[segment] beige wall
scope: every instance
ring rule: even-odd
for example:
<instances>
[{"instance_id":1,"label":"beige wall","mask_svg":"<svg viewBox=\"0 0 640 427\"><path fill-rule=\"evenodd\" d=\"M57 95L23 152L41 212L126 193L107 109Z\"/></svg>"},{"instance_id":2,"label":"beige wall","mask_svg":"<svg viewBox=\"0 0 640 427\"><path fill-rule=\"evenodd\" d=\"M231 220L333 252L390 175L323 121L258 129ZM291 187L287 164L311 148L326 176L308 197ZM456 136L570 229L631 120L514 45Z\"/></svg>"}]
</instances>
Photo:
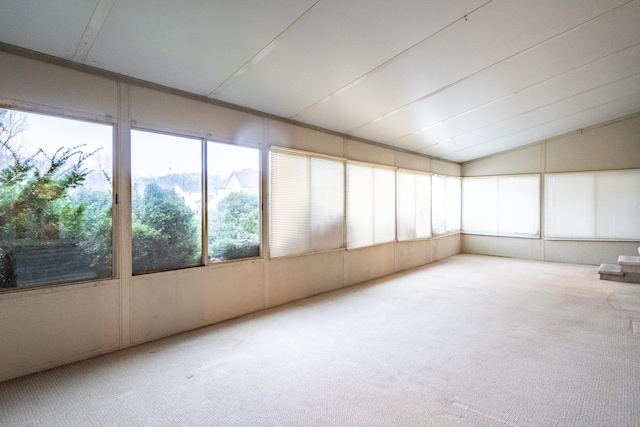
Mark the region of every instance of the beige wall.
<instances>
[{"instance_id":1,"label":"beige wall","mask_svg":"<svg viewBox=\"0 0 640 427\"><path fill-rule=\"evenodd\" d=\"M120 202L115 208L117 277L111 280L0 293L0 381L204 326L295 300L425 264L459 253L461 246L460 235L454 235L412 242L392 243L351 250L342 249L300 256L268 259L268 208L263 211L263 258L131 277L130 235L129 132L132 126L260 147L263 154L263 203L268 207L268 147L276 145L385 165L460 176L460 165L426 158L321 132L175 95L0 52L0 105L115 124L115 155L119 166L114 178Z\"/></svg>"},{"instance_id":2,"label":"beige wall","mask_svg":"<svg viewBox=\"0 0 640 427\"><path fill-rule=\"evenodd\" d=\"M549 173L629 169L640 169L640 114L635 114L623 119L586 129L519 149L462 164L462 176L482 176L512 174ZM589 264L616 263L619 255L637 255L638 242L558 241L554 240L514 238L472 235L463 235L461 239L462 245L462 252L561 262ZM540 214L544 222L544 212Z\"/></svg>"}]
</instances>

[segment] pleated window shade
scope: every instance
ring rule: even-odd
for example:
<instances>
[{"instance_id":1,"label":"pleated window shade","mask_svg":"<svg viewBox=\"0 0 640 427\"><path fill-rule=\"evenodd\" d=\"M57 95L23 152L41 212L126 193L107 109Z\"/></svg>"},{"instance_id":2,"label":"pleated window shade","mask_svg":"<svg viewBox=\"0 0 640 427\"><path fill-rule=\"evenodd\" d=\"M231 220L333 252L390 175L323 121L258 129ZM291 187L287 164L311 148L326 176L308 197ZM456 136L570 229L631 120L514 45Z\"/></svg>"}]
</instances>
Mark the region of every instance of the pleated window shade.
<instances>
[{"instance_id":1,"label":"pleated window shade","mask_svg":"<svg viewBox=\"0 0 640 427\"><path fill-rule=\"evenodd\" d=\"M517 176L498 176L466 178L462 179L462 229L463 233L503 236L536 237L540 236L540 175L519 175Z\"/></svg>"},{"instance_id":2,"label":"pleated window shade","mask_svg":"<svg viewBox=\"0 0 640 427\"><path fill-rule=\"evenodd\" d=\"M271 149L270 154L270 218L269 237L270 257L297 255L339 248L343 247L344 211L344 180L345 168L343 160L325 157L302 152L277 149Z\"/></svg>"},{"instance_id":3,"label":"pleated window shade","mask_svg":"<svg viewBox=\"0 0 640 427\"><path fill-rule=\"evenodd\" d=\"M613 171L549 174L545 175L545 238L549 239L590 240L640 240L640 170L625 170L623 171Z\"/></svg>"},{"instance_id":4,"label":"pleated window shade","mask_svg":"<svg viewBox=\"0 0 640 427\"><path fill-rule=\"evenodd\" d=\"M397 232L399 241L403 241L423 238L427 238L431 236L431 213L430 174L423 173L405 170L397 170Z\"/></svg>"},{"instance_id":5,"label":"pleated window shade","mask_svg":"<svg viewBox=\"0 0 640 427\"><path fill-rule=\"evenodd\" d=\"M394 241L396 220L395 170L392 168L349 162L347 177L347 248L356 248Z\"/></svg>"},{"instance_id":6,"label":"pleated window shade","mask_svg":"<svg viewBox=\"0 0 640 427\"><path fill-rule=\"evenodd\" d=\"M460 231L461 215L461 178L441 175L432 175L432 230L433 234L442 234L455 233Z\"/></svg>"}]
</instances>

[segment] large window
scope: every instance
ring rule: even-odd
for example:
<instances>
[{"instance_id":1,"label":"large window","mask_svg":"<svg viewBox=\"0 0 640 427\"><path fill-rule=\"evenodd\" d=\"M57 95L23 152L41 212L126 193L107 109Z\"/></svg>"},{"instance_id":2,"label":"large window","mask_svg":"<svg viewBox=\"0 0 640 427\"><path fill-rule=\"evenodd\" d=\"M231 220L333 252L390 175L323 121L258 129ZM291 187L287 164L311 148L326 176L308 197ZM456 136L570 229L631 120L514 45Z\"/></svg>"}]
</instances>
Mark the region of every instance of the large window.
<instances>
[{"instance_id":1,"label":"large window","mask_svg":"<svg viewBox=\"0 0 640 427\"><path fill-rule=\"evenodd\" d=\"M545 238L550 239L633 240L640 240L640 170L628 170L626 171L612 171L556 174L545 175Z\"/></svg>"},{"instance_id":2,"label":"large window","mask_svg":"<svg viewBox=\"0 0 640 427\"><path fill-rule=\"evenodd\" d=\"M354 248L394 241L396 222L395 170L393 168L350 162L348 166L347 201L347 248Z\"/></svg>"},{"instance_id":3,"label":"large window","mask_svg":"<svg viewBox=\"0 0 640 427\"><path fill-rule=\"evenodd\" d=\"M259 256L260 250L260 153L258 149L212 142L207 142L207 149L208 254L209 261L229 260Z\"/></svg>"},{"instance_id":4,"label":"large window","mask_svg":"<svg viewBox=\"0 0 640 427\"><path fill-rule=\"evenodd\" d=\"M270 157L270 256L276 257L314 252L339 248L343 247L344 207L344 160L302 152L279 149L271 149Z\"/></svg>"},{"instance_id":5,"label":"large window","mask_svg":"<svg viewBox=\"0 0 640 427\"><path fill-rule=\"evenodd\" d=\"M2 109L0 109L0 288L17 288L112 277L112 156L113 126Z\"/></svg>"},{"instance_id":6,"label":"large window","mask_svg":"<svg viewBox=\"0 0 640 427\"><path fill-rule=\"evenodd\" d=\"M431 237L431 232L430 205L431 201L430 192L430 176L429 174L405 170L398 170L397 175L397 226L398 240L408 240Z\"/></svg>"},{"instance_id":7,"label":"large window","mask_svg":"<svg viewBox=\"0 0 640 427\"><path fill-rule=\"evenodd\" d=\"M437 175L432 175L432 226L433 234L445 234L459 232L461 219L461 179L456 177Z\"/></svg>"},{"instance_id":8,"label":"large window","mask_svg":"<svg viewBox=\"0 0 640 427\"><path fill-rule=\"evenodd\" d=\"M463 178L462 183L462 231L466 233L505 236L538 237L540 233L540 182L539 175L522 175L518 176L497 176L473 178Z\"/></svg>"},{"instance_id":9,"label":"large window","mask_svg":"<svg viewBox=\"0 0 640 427\"><path fill-rule=\"evenodd\" d=\"M136 130L131 131L132 217L132 258L134 274L193 266L202 264L202 140Z\"/></svg>"}]
</instances>

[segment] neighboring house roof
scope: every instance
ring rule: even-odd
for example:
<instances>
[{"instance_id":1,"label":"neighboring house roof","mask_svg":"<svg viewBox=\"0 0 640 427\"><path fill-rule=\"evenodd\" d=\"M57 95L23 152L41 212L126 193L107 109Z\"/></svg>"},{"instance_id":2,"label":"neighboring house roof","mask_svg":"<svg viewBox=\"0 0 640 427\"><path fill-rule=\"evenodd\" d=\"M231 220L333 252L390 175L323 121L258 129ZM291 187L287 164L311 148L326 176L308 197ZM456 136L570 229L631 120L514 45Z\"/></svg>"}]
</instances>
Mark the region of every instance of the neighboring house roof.
<instances>
[{"instance_id":1,"label":"neighboring house roof","mask_svg":"<svg viewBox=\"0 0 640 427\"><path fill-rule=\"evenodd\" d=\"M240 184L242 188L259 188L259 174L257 170L251 169L244 169L240 171L235 171L230 174L224 181L217 182L214 188L220 189L229 188L233 186L234 181Z\"/></svg>"},{"instance_id":2,"label":"neighboring house roof","mask_svg":"<svg viewBox=\"0 0 640 427\"><path fill-rule=\"evenodd\" d=\"M210 174L210 178L212 178L209 182L209 189L224 189L228 180L228 177L218 176L220 175L215 175L211 176Z\"/></svg>"}]
</instances>

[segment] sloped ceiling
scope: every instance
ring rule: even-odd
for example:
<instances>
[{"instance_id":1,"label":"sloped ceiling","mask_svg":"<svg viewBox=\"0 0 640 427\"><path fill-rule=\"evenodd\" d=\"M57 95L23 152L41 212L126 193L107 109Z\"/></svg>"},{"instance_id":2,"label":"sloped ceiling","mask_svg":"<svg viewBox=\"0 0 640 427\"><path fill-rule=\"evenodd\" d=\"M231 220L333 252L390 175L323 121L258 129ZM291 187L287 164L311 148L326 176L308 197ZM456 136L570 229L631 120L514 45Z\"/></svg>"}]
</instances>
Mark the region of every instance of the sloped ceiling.
<instances>
[{"instance_id":1,"label":"sloped ceiling","mask_svg":"<svg viewBox=\"0 0 640 427\"><path fill-rule=\"evenodd\" d=\"M252 0L166 1L154 0L1 0L0 5L0 43L50 55L391 146L457 162L463 162L552 137L640 111L640 0L398 0L272 0L263 2Z\"/></svg>"}]
</instances>

